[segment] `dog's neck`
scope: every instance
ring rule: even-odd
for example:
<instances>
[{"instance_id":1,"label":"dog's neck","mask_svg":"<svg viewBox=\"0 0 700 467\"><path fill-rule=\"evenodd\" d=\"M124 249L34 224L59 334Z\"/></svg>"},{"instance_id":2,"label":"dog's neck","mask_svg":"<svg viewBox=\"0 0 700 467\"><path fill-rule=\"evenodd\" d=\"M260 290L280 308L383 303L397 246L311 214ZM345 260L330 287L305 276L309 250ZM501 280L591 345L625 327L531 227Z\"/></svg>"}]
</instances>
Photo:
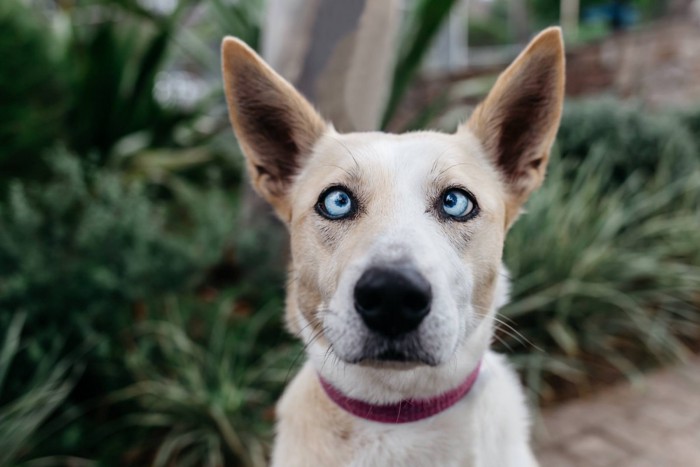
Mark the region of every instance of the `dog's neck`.
<instances>
[{"instance_id":1,"label":"dog's neck","mask_svg":"<svg viewBox=\"0 0 700 467\"><path fill-rule=\"evenodd\" d=\"M392 404L372 404L361 400L348 397L320 376L321 385L329 398L340 407L346 411L360 418L371 421L390 424L398 424L419 421L431 417L449 409L468 394L476 381L480 370L481 360L474 369L460 385L448 391L428 399L405 399Z\"/></svg>"}]
</instances>

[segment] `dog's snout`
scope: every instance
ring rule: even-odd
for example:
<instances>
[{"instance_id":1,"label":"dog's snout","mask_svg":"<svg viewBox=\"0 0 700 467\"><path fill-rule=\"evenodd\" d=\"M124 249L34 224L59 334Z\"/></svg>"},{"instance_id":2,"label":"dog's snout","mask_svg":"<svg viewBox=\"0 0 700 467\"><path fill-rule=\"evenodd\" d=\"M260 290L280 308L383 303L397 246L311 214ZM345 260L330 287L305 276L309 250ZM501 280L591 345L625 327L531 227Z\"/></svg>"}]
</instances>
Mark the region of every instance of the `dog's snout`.
<instances>
[{"instance_id":1,"label":"dog's snout","mask_svg":"<svg viewBox=\"0 0 700 467\"><path fill-rule=\"evenodd\" d=\"M395 337L409 332L417 328L430 309L432 295L430 283L416 269L371 268L364 272L356 284L354 291L355 308L370 329L380 334L390 337Z\"/></svg>"}]
</instances>

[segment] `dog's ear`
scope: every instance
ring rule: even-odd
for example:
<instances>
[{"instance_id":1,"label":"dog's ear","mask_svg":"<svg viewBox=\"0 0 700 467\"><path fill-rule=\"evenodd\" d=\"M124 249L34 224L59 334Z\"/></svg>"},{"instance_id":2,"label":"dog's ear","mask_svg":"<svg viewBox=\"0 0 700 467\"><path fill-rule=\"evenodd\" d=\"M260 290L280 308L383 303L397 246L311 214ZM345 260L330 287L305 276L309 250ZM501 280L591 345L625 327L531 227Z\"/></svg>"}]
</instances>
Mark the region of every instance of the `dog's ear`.
<instances>
[{"instance_id":1,"label":"dog's ear","mask_svg":"<svg viewBox=\"0 0 700 467\"><path fill-rule=\"evenodd\" d=\"M543 180L550 151L559 126L564 96L565 61L562 37L560 28L548 28L539 34L506 70L500 76L485 100L475 110L466 125L479 140L487 154L501 173L509 193L507 220L508 224L514 221L522 205L532 191L539 187Z\"/></svg>"},{"instance_id":2,"label":"dog's ear","mask_svg":"<svg viewBox=\"0 0 700 467\"><path fill-rule=\"evenodd\" d=\"M314 145L326 129L326 124L308 101L243 42L228 36L222 43L222 70L230 120L246 158L248 170L255 188L275 209L282 220L288 220L290 208L287 196L291 181L311 152Z\"/></svg>"}]
</instances>

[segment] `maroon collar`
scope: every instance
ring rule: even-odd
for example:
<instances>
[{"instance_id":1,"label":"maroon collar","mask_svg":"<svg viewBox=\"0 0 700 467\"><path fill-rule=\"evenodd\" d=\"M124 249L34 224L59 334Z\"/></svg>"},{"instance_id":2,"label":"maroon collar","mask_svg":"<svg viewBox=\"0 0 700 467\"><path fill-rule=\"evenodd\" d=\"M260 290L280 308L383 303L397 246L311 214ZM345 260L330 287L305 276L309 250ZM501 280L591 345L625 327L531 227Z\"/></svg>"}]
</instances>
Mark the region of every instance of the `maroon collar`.
<instances>
[{"instance_id":1,"label":"maroon collar","mask_svg":"<svg viewBox=\"0 0 700 467\"><path fill-rule=\"evenodd\" d=\"M407 423L426 419L450 408L468 394L477 379L481 364L481 360L475 368L459 386L440 395L426 399L406 399L396 403L380 405L368 403L360 400L347 397L325 380L320 378L321 385L332 401L348 412L358 417L372 421L391 424Z\"/></svg>"}]
</instances>

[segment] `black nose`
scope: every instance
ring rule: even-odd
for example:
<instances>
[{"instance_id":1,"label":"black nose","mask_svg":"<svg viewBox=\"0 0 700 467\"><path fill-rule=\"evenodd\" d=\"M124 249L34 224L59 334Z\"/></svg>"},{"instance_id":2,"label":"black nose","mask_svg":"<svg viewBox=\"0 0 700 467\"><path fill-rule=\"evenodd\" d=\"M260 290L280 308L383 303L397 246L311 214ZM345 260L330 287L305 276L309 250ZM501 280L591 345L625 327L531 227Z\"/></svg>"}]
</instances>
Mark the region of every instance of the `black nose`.
<instances>
[{"instance_id":1,"label":"black nose","mask_svg":"<svg viewBox=\"0 0 700 467\"><path fill-rule=\"evenodd\" d=\"M355 307L365 323L370 329L380 334L390 337L396 337L416 329L423 319L429 313L432 296L430 284L419 272L413 269L371 268L364 272L356 284L354 292Z\"/></svg>"}]
</instances>

